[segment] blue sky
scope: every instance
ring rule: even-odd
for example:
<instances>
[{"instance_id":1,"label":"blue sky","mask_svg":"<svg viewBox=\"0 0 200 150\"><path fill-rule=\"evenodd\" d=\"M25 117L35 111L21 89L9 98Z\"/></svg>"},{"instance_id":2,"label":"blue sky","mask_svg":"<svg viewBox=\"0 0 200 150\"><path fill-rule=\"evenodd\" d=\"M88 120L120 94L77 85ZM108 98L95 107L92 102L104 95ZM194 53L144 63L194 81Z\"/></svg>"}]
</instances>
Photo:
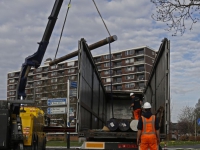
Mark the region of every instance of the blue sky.
<instances>
[{"instance_id":1,"label":"blue sky","mask_svg":"<svg viewBox=\"0 0 200 150\"><path fill-rule=\"evenodd\" d=\"M165 23L152 21L151 14L155 11L155 7L150 1L144 0L137 1L129 0L96 0L96 3L112 35L117 35L119 40L112 44L112 51L122 50L146 45L156 50L159 48L162 39L166 37L171 41L171 82L171 101L172 121L176 122L180 109L187 105L188 106L194 107L200 97L200 77L200 56L199 49L200 45L199 28L198 30L199 22L194 25L192 31L186 30L185 35L171 36L174 33L166 31L167 27ZM55 0L0 0L0 63L1 65L0 70L1 74L0 79L0 99L6 99L7 79L7 73L14 71L19 70L26 57L33 54L38 48L37 42L41 40L43 34L52 8ZM85 38L89 44L96 42L108 36L108 34L100 18L92 1L86 0L72 0L71 8L70 8L59 51L57 57L60 57L69 53L77 49L79 38ZM54 58L61 29L69 0L65 0L61 10L47 50L44 59L49 58ZM93 51L93 54L96 55L109 52L106 46ZM190 29L190 22L186 21L187 28Z\"/></svg>"}]
</instances>

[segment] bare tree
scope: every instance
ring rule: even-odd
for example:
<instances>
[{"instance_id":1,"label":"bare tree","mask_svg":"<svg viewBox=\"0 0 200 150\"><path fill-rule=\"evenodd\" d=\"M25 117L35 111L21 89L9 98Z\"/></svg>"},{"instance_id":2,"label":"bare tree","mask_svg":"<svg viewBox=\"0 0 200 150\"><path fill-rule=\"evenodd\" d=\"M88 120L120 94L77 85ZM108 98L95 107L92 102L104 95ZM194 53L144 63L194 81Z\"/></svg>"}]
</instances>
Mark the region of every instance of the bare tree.
<instances>
[{"instance_id":1,"label":"bare tree","mask_svg":"<svg viewBox=\"0 0 200 150\"><path fill-rule=\"evenodd\" d=\"M168 31L175 30L175 32L172 36L177 35L177 32L180 32L182 36L186 29L186 20L191 20L190 31L192 28L193 24L197 22L199 20L200 6L200 0L151 0L151 2L155 4L156 8L156 13L152 15L152 18L157 21L167 22L167 26L170 27L167 29Z\"/></svg>"},{"instance_id":2,"label":"bare tree","mask_svg":"<svg viewBox=\"0 0 200 150\"><path fill-rule=\"evenodd\" d=\"M195 114L194 110L196 110L192 107L187 106L185 107L181 110L181 112L178 117L178 125L180 133L185 134L194 134L194 129L195 131L194 126L195 120L194 115L195 117L194 112Z\"/></svg>"}]
</instances>

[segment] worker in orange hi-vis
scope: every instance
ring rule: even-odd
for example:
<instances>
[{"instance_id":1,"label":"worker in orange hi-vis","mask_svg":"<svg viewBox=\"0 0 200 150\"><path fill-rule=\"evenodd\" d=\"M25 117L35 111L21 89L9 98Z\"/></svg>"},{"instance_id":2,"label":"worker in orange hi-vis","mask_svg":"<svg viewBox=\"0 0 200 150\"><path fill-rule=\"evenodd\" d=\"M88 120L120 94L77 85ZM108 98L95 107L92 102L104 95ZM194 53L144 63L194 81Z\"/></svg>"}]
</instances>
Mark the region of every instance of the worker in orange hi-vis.
<instances>
[{"instance_id":1,"label":"worker in orange hi-vis","mask_svg":"<svg viewBox=\"0 0 200 150\"><path fill-rule=\"evenodd\" d=\"M141 150L149 150L147 149L154 150L158 150L158 147L160 143L159 123L158 119L154 116L156 115L152 115L151 110L151 104L149 102L145 102L143 108L144 111L140 119L139 118L137 129L138 129L137 138L137 144L139 145L140 149Z\"/></svg>"},{"instance_id":2,"label":"worker in orange hi-vis","mask_svg":"<svg viewBox=\"0 0 200 150\"><path fill-rule=\"evenodd\" d=\"M140 120L139 119L141 116L141 110L142 100L141 100L137 97L136 97L134 93L130 93L131 101L130 109L131 108L133 108L132 114L134 119L136 120Z\"/></svg>"}]
</instances>

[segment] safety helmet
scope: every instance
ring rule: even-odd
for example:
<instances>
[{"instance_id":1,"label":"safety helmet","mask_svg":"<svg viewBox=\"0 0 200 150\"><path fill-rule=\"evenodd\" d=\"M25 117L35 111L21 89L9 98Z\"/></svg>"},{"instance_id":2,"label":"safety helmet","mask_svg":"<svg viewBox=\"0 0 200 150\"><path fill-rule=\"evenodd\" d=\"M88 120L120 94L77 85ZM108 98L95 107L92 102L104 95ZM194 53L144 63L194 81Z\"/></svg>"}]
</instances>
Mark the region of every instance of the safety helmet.
<instances>
[{"instance_id":1,"label":"safety helmet","mask_svg":"<svg viewBox=\"0 0 200 150\"><path fill-rule=\"evenodd\" d=\"M134 94L135 93L130 93L130 96L133 96Z\"/></svg>"},{"instance_id":2,"label":"safety helmet","mask_svg":"<svg viewBox=\"0 0 200 150\"><path fill-rule=\"evenodd\" d=\"M143 106L144 109L148 109L151 108L151 104L149 102L145 102Z\"/></svg>"}]
</instances>

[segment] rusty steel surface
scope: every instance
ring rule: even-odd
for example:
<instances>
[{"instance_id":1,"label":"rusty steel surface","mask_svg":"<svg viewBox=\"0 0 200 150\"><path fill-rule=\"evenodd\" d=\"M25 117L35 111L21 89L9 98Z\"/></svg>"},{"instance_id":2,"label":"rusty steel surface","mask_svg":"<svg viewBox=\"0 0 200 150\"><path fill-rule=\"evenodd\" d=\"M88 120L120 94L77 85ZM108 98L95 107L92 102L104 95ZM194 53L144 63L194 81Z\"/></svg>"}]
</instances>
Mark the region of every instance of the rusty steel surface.
<instances>
[{"instance_id":1,"label":"rusty steel surface","mask_svg":"<svg viewBox=\"0 0 200 150\"><path fill-rule=\"evenodd\" d=\"M117 40L117 36L116 35L112 35L114 36L108 37L102 40L92 44L88 46L89 50L92 50L105 45L109 43L109 42L111 43ZM51 66L66 60L74 57L78 55L78 51L78 50L71 53L66 55L54 60L48 64Z\"/></svg>"},{"instance_id":2,"label":"rusty steel surface","mask_svg":"<svg viewBox=\"0 0 200 150\"><path fill-rule=\"evenodd\" d=\"M43 130L43 132L75 132L75 127L44 127Z\"/></svg>"}]
</instances>

